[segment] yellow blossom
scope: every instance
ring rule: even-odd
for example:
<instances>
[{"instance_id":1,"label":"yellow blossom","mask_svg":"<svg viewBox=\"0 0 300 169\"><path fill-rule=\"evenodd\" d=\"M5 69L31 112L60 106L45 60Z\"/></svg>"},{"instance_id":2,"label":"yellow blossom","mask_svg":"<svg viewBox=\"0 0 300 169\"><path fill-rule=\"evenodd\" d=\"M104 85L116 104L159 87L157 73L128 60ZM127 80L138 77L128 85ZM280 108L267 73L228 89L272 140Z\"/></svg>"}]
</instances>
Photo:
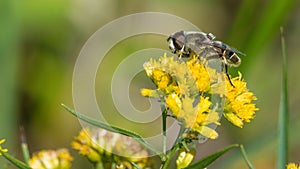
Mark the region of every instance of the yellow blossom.
<instances>
[{"instance_id":1,"label":"yellow blossom","mask_svg":"<svg viewBox=\"0 0 300 169\"><path fill-rule=\"evenodd\" d=\"M217 138L218 134L214 129L215 125L219 125L220 115L223 113L226 118L235 125L241 127L243 126L244 122L250 122L250 120L254 118L255 113L258 109L252 101L257 99L256 98L253 93L248 90L245 81L241 79L241 74L231 80L234 86L231 85L225 73L219 71L223 69L216 66L221 66L221 64L212 63L213 68L209 66L209 62L194 55L187 61L177 60L172 57L167 57L166 54L157 60L150 59L150 61L145 63L144 66L146 73L152 80L157 87L157 89L142 89L141 92L143 96L156 98L160 97L165 99L166 107L172 113L172 117L176 118L184 127L192 130L186 130L192 132L191 135L195 132L211 139ZM224 105L222 102L226 100Z\"/></svg>"},{"instance_id":2,"label":"yellow blossom","mask_svg":"<svg viewBox=\"0 0 300 169\"><path fill-rule=\"evenodd\" d=\"M0 155L1 157L2 153L8 152L8 149L1 148L3 147L1 145L0 148ZM0 141L0 145L5 142L5 139L1 139Z\"/></svg>"},{"instance_id":3,"label":"yellow blossom","mask_svg":"<svg viewBox=\"0 0 300 169\"><path fill-rule=\"evenodd\" d=\"M144 88L142 89L141 90L141 95L145 97L147 97L158 98L159 96L157 90L153 90Z\"/></svg>"},{"instance_id":4,"label":"yellow blossom","mask_svg":"<svg viewBox=\"0 0 300 169\"><path fill-rule=\"evenodd\" d=\"M35 153L29 161L29 164L32 169L50 169L48 168L55 169L67 169L71 168L71 162L73 159L71 155L69 153L67 149L60 149L55 151L53 150L43 150L37 153Z\"/></svg>"},{"instance_id":5,"label":"yellow blossom","mask_svg":"<svg viewBox=\"0 0 300 169\"><path fill-rule=\"evenodd\" d=\"M101 159L101 157L97 151L92 146L91 134L89 130L88 129L86 130L81 130L79 134L79 136L77 136L71 144L72 148L79 151L79 155L80 154L87 157L90 161L95 162L99 162Z\"/></svg>"},{"instance_id":6,"label":"yellow blossom","mask_svg":"<svg viewBox=\"0 0 300 169\"><path fill-rule=\"evenodd\" d=\"M177 94L173 93L169 95L168 96L166 99L166 106L172 111L175 116L178 116L180 111L182 107L182 104L180 99Z\"/></svg>"},{"instance_id":7,"label":"yellow blossom","mask_svg":"<svg viewBox=\"0 0 300 169\"><path fill-rule=\"evenodd\" d=\"M131 162L133 162L142 168L148 165L148 152L137 142L132 138L102 129L97 129L91 130L87 129L83 129L75 139L72 143L72 147L76 150L78 150L80 154L87 157L91 161L96 163L101 161L105 165L112 165L112 161L113 162L122 168L122 166L126 166L130 165L130 167L124 167L127 168L132 168Z\"/></svg>"},{"instance_id":8,"label":"yellow blossom","mask_svg":"<svg viewBox=\"0 0 300 169\"><path fill-rule=\"evenodd\" d=\"M158 87L158 89L164 89L170 84L172 80L170 76L167 73L157 69L154 69L152 73L153 74L152 78L153 77L154 84L155 82Z\"/></svg>"},{"instance_id":9,"label":"yellow blossom","mask_svg":"<svg viewBox=\"0 0 300 169\"><path fill-rule=\"evenodd\" d=\"M300 169L300 166L298 164L292 163L290 163L286 165L286 169Z\"/></svg>"},{"instance_id":10,"label":"yellow blossom","mask_svg":"<svg viewBox=\"0 0 300 169\"><path fill-rule=\"evenodd\" d=\"M212 128L205 126L211 124L219 124L219 113L212 109L213 105L211 102L210 91L211 83L216 84L218 83L218 76L216 70L209 67L195 57L187 62L183 62L179 60L176 60L172 57L168 57L165 55L157 60L150 59L150 61L144 64L144 68L147 74L157 86L157 90L149 89L142 89L141 91L142 95L147 97L156 96L164 96L166 105L167 108L172 112L173 116L181 122L185 128L191 129L208 138L215 139L218 135ZM160 90L162 93L158 94Z\"/></svg>"},{"instance_id":11,"label":"yellow blossom","mask_svg":"<svg viewBox=\"0 0 300 169\"><path fill-rule=\"evenodd\" d=\"M181 169L186 167L189 166L190 162L191 163L195 156L196 151L194 150L196 149L192 149L189 151L187 151L183 148L179 150L178 156L176 160L177 169Z\"/></svg>"},{"instance_id":12,"label":"yellow blossom","mask_svg":"<svg viewBox=\"0 0 300 169\"><path fill-rule=\"evenodd\" d=\"M248 90L246 86L246 81L242 80L242 76L239 72L239 76L232 79L231 78L233 85L234 83L234 87L230 84L228 80L227 81L226 90L227 88L226 98L226 102L224 110L224 116L232 123L237 126L241 128L243 127L243 122L250 122L250 120L254 118L255 114L255 111L259 110L252 101L257 100L253 93Z\"/></svg>"},{"instance_id":13,"label":"yellow blossom","mask_svg":"<svg viewBox=\"0 0 300 169\"><path fill-rule=\"evenodd\" d=\"M210 87L210 76L208 72L203 63L198 61L197 58L194 58L186 62L187 65L190 69L193 75L196 80L196 83L198 88L200 92L205 92L209 91Z\"/></svg>"}]
</instances>

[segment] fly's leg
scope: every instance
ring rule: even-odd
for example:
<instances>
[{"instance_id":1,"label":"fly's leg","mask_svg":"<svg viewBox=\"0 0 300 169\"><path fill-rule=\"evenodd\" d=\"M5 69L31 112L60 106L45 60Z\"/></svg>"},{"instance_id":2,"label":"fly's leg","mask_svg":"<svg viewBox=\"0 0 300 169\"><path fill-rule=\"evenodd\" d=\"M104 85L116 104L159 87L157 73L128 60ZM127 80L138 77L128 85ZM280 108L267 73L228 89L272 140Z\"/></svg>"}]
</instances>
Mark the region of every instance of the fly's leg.
<instances>
[{"instance_id":1,"label":"fly's leg","mask_svg":"<svg viewBox=\"0 0 300 169\"><path fill-rule=\"evenodd\" d=\"M225 54L226 50L224 50L222 58L223 58L225 65L225 72L228 79L231 85L231 86L235 88L234 84L232 82L230 77L228 73L228 65L227 61L225 57Z\"/></svg>"},{"instance_id":2,"label":"fly's leg","mask_svg":"<svg viewBox=\"0 0 300 169\"><path fill-rule=\"evenodd\" d=\"M180 61L182 58L183 53L185 48L185 43L184 43L180 51L179 56Z\"/></svg>"},{"instance_id":3,"label":"fly's leg","mask_svg":"<svg viewBox=\"0 0 300 169\"><path fill-rule=\"evenodd\" d=\"M225 64L225 72L228 79L232 87L235 87L231 80L231 79L228 73L228 66L229 65Z\"/></svg>"},{"instance_id":4,"label":"fly's leg","mask_svg":"<svg viewBox=\"0 0 300 169\"><path fill-rule=\"evenodd\" d=\"M223 60L222 69L223 71L225 68L225 73L232 87L235 87L231 80L231 79L228 73L228 65L226 61L226 60L223 55L213 55L206 57L207 60L216 59L221 59Z\"/></svg>"},{"instance_id":5,"label":"fly's leg","mask_svg":"<svg viewBox=\"0 0 300 169\"><path fill-rule=\"evenodd\" d=\"M186 43L186 41L187 43L186 38L184 38L183 44L181 49L180 50L179 59L181 60L183 53L184 55ZM184 36L185 36L185 35L184 34Z\"/></svg>"}]
</instances>

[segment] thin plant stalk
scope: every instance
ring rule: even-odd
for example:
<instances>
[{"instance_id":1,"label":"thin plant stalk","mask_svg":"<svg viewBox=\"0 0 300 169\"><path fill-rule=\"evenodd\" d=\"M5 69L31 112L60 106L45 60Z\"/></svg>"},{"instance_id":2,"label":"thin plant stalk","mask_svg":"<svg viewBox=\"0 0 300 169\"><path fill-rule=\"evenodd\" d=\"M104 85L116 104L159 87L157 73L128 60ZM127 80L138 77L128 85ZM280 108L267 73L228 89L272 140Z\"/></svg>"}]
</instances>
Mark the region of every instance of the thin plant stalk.
<instances>
[{"instance_id":1,"label":"thin plant stalk","mask_svg":"<svg viewBox=\"0 0 300 169\"><path fill-rule=\"evenodd\" d=\"M167 114L167 110L164 103L163 99L159 100L161 101L161 105L162 117L162 121L163 137L163 154L166 154L166 146L167 142L166 131L166 122Z\"/></svg>"},{"instance_id":2,"label":"thin plant stalk","mask_svg":"<svg viewBox=\"0 0 300 169\"><path fill-rule=\"evenodd\" d=\"M26 139L26 138L23 126L20 127L21 142L21 146L23 157L26 163L29 164L30 156L30 155L27 142Z\"/></svg>"},{"instance_id":3,"label":"thin plant stalk","mask_svg":"<svg viewBox=\"0 0 300 169\"><path fill-rule=\"evenodd\" d=\"M242 153L243 157L247 164L249 168L250 169L255 169L255 168L250 161L245 150L243 145L240 145L240 149Z\"/></svg>"},{"instance_id":4,"label":"thin plant stalk","mask_svg":"<svg viewBox=\"0 0 300 169\"><path fill-rule=\"evenodd\" d=\"M173 157L179 149L179 145L181 144L177 144L168 152L166 160L165 160L161 169L167 169L169 165L169 164Z\"/></svg>"},{"instance_id":5,"label":"thin plant stalk","mask_svg":"<svg viewBox=\"0 0 300 169\"><path fill-rule=\"evenodd\" d=\"M289 122L288 99L287 78L287 67L286 54L286 50L285 41L283 33L283 28L281 26L281 38L282 58L282 86L281 97L279 115L279 119L278 136L279 134L278 143L278 161L277 165L278 169L280 169L284 168L287 163L288 155L288 130Z\"/></svg>"}]
</instances>

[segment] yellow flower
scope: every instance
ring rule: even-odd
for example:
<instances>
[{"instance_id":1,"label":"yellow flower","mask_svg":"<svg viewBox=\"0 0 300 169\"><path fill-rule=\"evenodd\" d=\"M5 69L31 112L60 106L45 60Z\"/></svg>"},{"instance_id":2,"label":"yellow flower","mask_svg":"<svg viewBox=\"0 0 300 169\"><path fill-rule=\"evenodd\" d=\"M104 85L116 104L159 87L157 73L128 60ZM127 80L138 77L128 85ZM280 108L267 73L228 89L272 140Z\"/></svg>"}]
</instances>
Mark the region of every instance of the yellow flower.
<instances>
[{"instance_id":1,"label":"yellow flower","mask_svg":"<svg viewBox=\"0 0 300 169\"><path fill-rule=\"evenodd\" d=\"M232 79L231 78L233 85L234 83L234 87L230 84L228 80L227 81L226 90L227 88L226 98L226 102L224 110L224 116L233 124L241 128L243 127L243 122L248 122L255 117L255 111L259 110L256 106L252 101L257 100L253 93L248 90L246 86L246 81L242 80L242 76L240 72L239 71L239 76Z\"/></svg>"},{"instance_id":2,"label":"yellow flower","mask_svg":"<svg viewBox=\"0 0 300 169\"><path fill-rule=\"evenodd\" d=\"M178 95L174 93L173 93L169 95L168 96L166 99L166 105L173 113L177 118L179 115L179 113L182 107L182 104L180 99Z\"/></svg>"},{"instance_id":3,"label":"yellow flower","mask_svg":"<svg viewBox=\"0 0 300 169\"><path fill-rule=\"evenodd\" d=\"M187 65L191 71L193 75L196 80L196 83L198 88L200 92L205 92L209 91L210 87L210 82L211 84L210 77L209 72L208 72L206 67L204 66L203 62L199 62L194 56L194 58L186 62Z\"/></svg>"},{"instance_id":4,"label":"yellow flower","mask_svg":"<svg viewBox=\"0 0 300 169\"><path fill-rule=\"evenodd\" d=\"M286 169L300 169L300 166L297 164L293 163L289 163L288 165L287 163Z\"/></svg>"},{"instance_id":5,"label":"yellow flower","mask_svg":"<svg viewBox=\"0 0 300 169\"><path fill-rule=\"evenodd\" d=\"M193 129L198 132L202 135L206 137L211 139L215 139L218 137L218 133L214 130L206 126L213 123L219 125L219 113L218 113L214 110L210 109L211 104L213 104L207 99L209 99L208 97L204 98L203 96L200 96L200 101L198 105L198 112L196 122L193 126Z\"/></svg>"},{"instance_id":6,"label":"yellow flower","mask_svg":"<svg viewBox=\"0 0 300 169\"><path fill-rule=\"evenodd\" d=\"M162 71L157 69L154 69L152 73L153 80L156 85L158 86L158 89L162 89L162 90L166 88L172 81L171 77L165 72Z\"/></svg>"},{"instance_id":7,"label":"yellow flower","mask_svg":"<svg viewBox=\"0 0 300 169\"><path fill-rule=\"evenodd\" d=\"M148 97L155 97L159 96L165 98L166 107L171 111L174 117L182 123L185 128L190 129L208 138L215 139L218 135L214 130L207 126L210 124L219 124L219 113L212 109L213 106L217 106L211 103L210 90L211 83L216 84L218 83L218 74L215 70L206 66L195 57L187 62L183 62L179 60L176 60L172 57L168 57L165 55L157 60L152 60L152 59L144 64L144 68L147 74L157 86L157 90L149 89L141 89L141 95Z\"/></svg>"},{"instance_id":8,"label":"yellow flower","mask_svg":"<svg viewBox=\"0 0 300 169\"><path fill-rule=\"evenodd\" d=\"M196 151L194 150L196 149L193 149L187 152L184 148L183 148L179 150L178 156L176 161L177 169L181 169L186 167L189 166L190 162L191 163L195 156Z\"/></svg>"},{"instance_id":9,"label":"yellow flower","mask_svg":"<svg viewBox=\"0 0 300 169\"><path fill-rule=\"evenodd\" d=\"M147 97L158 98L159 96L157 90L153 90L144 88L142 89L141 90L141 95L145 97Z\"/></svg>"},{"instance_id":10,"label":"yellow flower","mask_svg":"<svg viewBox=\"0 0 300 169\"><path fill-rule=\"evenodd\" d=\"M71 144L74 149L79 151L80 154L87 157L92 162L96 163L101 161L105 165L112 165L112 162L116 164L121 167L122 166L126 166L130 165L132 169L131 161L135 163L142 168L148 165L148 154L147 150L142 147L132 138L102 129L95 129L91 131L88 129L83 129ZM124 168L130 168L129 166Z\"/></svg>"},{"instance_id":11,"label":"yellow flower","mask_svg":"<svg viewBox=\"0 0 300 169\"><path fill-rule=\"evenodd\" d=\"M0 148L0 155L1 157L2 153L8 152L8 149L1 148L3 147L1 145ZM5 142L5 139L1 139L0 141L0 145Z\"/></svg>"},{"instance_id":12,"label":"yellow flower","mask_svg":"<svg viewBox=\"0 0 300 169\"><path fill-rule=\"evenodd\" d=\"M220 72L221 68L217 70L209 66L209 62L194 55L187 61L177 60L172 57L167 57L166 54L157 60L150 59L150 61L145 63L144 66L147 76L149 76L157 87L157 89L142 89L141 92L143 96L156 98L160 97L165 101L167 109L172 113L172 117L176 118L190 133L184 133L188 136L191 136L195 134L199 134L211 139L217 138L218 134L212 127L220 124L220 114L224 114L227 119L236 126L243 127L244 122L250 122L250 120L254 118L255 113L258 109L252 101L256 100L254 94L247 89L245 81L241 79L241 74L231 80L235 87L231 85L224 72ZM224 112L222 112L223 101L226 97ZM215 67L219 65L212 63L211 65Z\"/></svg>"},{"instance_id":13,"label":"yellow flower","mask_svg":"<svg viewBox=\"0 0 300 169\"><path fill-rule=\"evenodd\" d=\"M79 151L79 155L80 154L87 157L90 161L95 162L99 162L101 159L101 157L99 153L96 149L94 149L92 145L93 145L91 138L91 134L89 130L87 129L85 130L81 130L79 134L74 140L71 144L72 148Z\"/></svg>"},{"instance_id":14,"label":"yellow flower","mask_svg":"<svg viewBox=\"0 0 300 169\"><path fill-rule=\"evenodd\" d=\"M71 168L71 162L73 159L71 155L69 153L67 149L60 149L55 151L53 150L43 150L37 153L34 153L32 157L29 161L29 164L31 168L36 169L50 169L48 168L55 169L67 169Z\"/></svg>"}]
</instances>

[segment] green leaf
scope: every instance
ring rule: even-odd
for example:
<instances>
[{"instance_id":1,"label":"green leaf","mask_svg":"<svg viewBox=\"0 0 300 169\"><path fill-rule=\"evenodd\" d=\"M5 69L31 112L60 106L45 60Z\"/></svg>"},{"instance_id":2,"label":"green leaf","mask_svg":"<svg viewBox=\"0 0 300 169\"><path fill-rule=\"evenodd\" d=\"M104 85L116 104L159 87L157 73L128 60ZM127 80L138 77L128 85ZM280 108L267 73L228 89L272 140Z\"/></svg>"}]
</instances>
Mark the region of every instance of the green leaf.
<instances>
[{"instance_id":1,"label":"green leaf","mask_svg":"<svg viewBox=\"0 0 300 169\"><path fill-rule=\"evenodd\" d=\"M141 144L142 145L160 156L163 160L165 157L165 155L164 155L159 151L154 148L154 147L144 140L143 140L141 136L131 131L130 131L120 128L110 125L106 124L88 117L89 116L86 116L77 112L63 104L61 104L65 109L73 115L82 120L97 127L99 127L106 130L124 135L131 137Z\"/></svg>"},{"instance_id":2,"label":"green leaf","mask_svg":"<svg viewBox=\"0 0 300 169\"><path fill-rule=\"evenodd\" d=\"M289 119L288 103L288 99L287 78L287 69L286 52L285 41L283 33L283 28L281 28L281 37L282 57L282 87L280 104L279 117L278 136L279 134L278 151L278 162L277 167L280 169L285 167L287 163L288 155L288 129L289 123L288 119Z\"/></svg>"},{"instance_id":3,"label":"green leaf","mask_svg":"<svg viewBox=\"0 0 300 169\"><path fill-rule=\"evenodd\" d=\"M135 133L131 131L130 131L120 128L110 125L108 125L99 121L95 120L77 112L63 104L62 105L63 107L72 114L80 119L93 125L104 129L113 132L118 133L131 137L135 138L139 138L142 139L142 137Z\"/></svg>"},{"instance_id":4,"label":"green leaf","mask_svg":"<svg viewBox=\"0 0 300 169\"><path fill-rule=\"evenodd\" d=\"M21 169L31 169L31 167L19 160L15 158L7 153L1 152L3 157L4 157L13 164L17 167Z\"/></svg>"},{"instance_id":5,"label":"green leaf","mask_svg":"<svg viewBox=\"0 0 300 169\"><path fill-rule=\"evenodd\" d=\"M230 150L234 148L240 147L239 146L238 144L234 144L232 145L231 145L227 147L222 150L208 156L196 162L185 168L186 169L200 169L205 168L215 161L216 160L221 156Z\"/></svg>"}]
</instances>

